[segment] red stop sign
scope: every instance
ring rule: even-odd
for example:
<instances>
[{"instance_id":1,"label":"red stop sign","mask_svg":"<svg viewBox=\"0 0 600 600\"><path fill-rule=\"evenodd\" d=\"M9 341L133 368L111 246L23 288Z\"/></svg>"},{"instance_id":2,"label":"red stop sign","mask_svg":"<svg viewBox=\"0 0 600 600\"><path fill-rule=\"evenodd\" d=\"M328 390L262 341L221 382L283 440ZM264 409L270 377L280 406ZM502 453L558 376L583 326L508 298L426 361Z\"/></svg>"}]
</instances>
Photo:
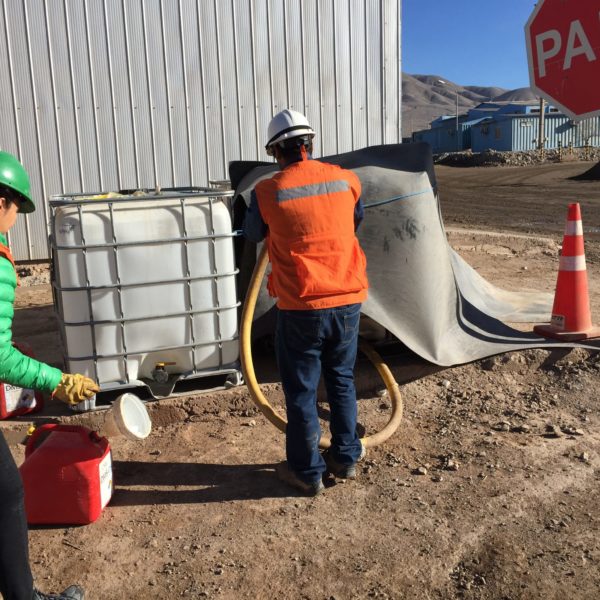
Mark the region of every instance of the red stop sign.
<instances>
[{"instance_id":1,"label":"red stop sign","mask_svg":"<svg viewBox=\"0 0 600 600\"><path fill-rule=\"evenodd\" d=\"M531 86L536 93L545 98L572 118L586 118L600 113L600 0L539 0L525 27Z\"/></svg>"}]
</instances>

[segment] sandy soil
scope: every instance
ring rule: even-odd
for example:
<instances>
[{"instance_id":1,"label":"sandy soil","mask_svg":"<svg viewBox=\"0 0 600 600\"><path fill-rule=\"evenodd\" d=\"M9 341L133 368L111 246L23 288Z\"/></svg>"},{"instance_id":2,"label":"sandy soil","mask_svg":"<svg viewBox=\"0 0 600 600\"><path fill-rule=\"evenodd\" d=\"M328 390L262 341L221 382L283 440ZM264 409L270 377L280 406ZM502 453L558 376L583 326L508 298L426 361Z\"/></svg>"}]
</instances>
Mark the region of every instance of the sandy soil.
<instances>
[{"instance_id":1,"label":"sandy soil","mask_svg":"<svg viewBox=\"0 0 600 600\"><path fill-rule=\"evenodd\" d=\"M99 521L86 527L36 528L31 533L31 562L40 588L58 590L76 580L86 586L89 599L200 598L282 598L314 600L379 599L596 599L600 585L600 414L600 356L581 351L529 350L443 370L406 355L393 368L402 385L406 416L398 432L385 444L369 451L356 482L331 484L316 500L300 497L278 482L272 469L283 457L283 437L253 407L245 388L148 403L156 426L153 435L141 444L113 438L115 494ZM470 169L437 168L443 214L452 246L487 279L503 288L553 291L567 202L582 202L593 313L600 321L600 183L574 182L566 178L590 167L586 162L538 167ZM19 289L14 336L33 345L41 359L60 365L61 357L48 284ZM358 369L361 423L369 432L383 425L389 413L389 401L369 366L362 360ZM24 460L21 439L28 423L25 419L2 423L18 462ZM264 387L273 404L281 405L281 389L276 381ZM61 419L95 425L100 415L69 416L64 410ZM55 405L44 414L55 417L62 413Z\"/></svg>"}]
</instances>

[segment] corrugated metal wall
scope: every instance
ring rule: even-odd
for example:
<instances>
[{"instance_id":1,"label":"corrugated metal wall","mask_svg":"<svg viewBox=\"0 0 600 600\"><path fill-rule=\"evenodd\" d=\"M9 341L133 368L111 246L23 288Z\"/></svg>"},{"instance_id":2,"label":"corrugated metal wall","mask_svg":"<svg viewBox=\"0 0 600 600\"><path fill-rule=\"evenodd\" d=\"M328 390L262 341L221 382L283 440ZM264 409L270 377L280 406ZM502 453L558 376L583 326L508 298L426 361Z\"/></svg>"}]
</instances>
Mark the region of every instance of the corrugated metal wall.
<instances>
[{"instance_id":1,"label":"corrugated metal wall","mask_svg":"<svg viewBox=\"0 0 600 600\"><path fill-rule=\"evenodd\" d=\"M544 122L545 138L545 148L550 149L558 148L559 144L564 148L569 146L580 147L587 145L600 146L600 117L594 117L578 121L574 121L561 113L560 115L547 115ZM515 118L513 122L513 150L529 150L535 148L538 134L538 116L531 118Z\"/></svg>"},{"instance_id":2,"label":"corrugated metal wall","mask_svg":"<svg viewBox=\"0 0 600 600\"><path fill-rule=\"evenodd\" d=\"M56 193L105 191L136 187L206 185L210 180L227 178L227 162L236 159L266 159L263 148L267 124L274 113L288 106L305 113L317 131L316 155L335 154L369 145L401 142L401 65L400 44L401 0L0 0L0 148L16 154L29 170L38 211L20 219L11 232L10 243L17 260L47 258L47 212L45 199Z\"/></svg>"},{"instance_id":3,"label":"corrugated metal wall","mask_svg":"<svg viewBox=\"0 0 600 600\"><path fill-rule=\"evenodd\" d=\"M477 124L472 127L471 138L471 144L473 152L483 152L490 149L501 151L508 151L512 150L512 141L513 131L512 124L514 119L510 118L486 121Z\"/></svg>"},{"instance_id":4,"label":"corrugated metal wall","mask_svg":"<svg viewBox=\"0 0 600 600\"><path fill-rule=\"evenodd\" d=\"M511 120L512 136L511 149L518 150L534 150L537 146L537 142L539 122L538 121L539 117L526 116L515 118ZM548 122L547 118L545 122L548 131Z\"/></svg>"},{"instance_id":5,"label":"corrugated metal wall","mask_svg":"<svg viewBox=\"0 0 600 600\"><path fill-rule=\"evenodd\" d=\"M471 142L471 122L459 122L459 142L457 147L457 140L456 123L454 119L448 119L437 126L428 130L414 131L413 138L415 142L424 142L429 143L434 154L449 152L453 152L470 148Z\"/></svg>"},{"instance_id":6,"label":"corrugated metal wall","mask_svg":"<svg viewBox=\"0 0 600 600\"><path fill-rule=\"evenodd\" d=\"M490 149L501 151L523 151L535 149L537 144L539 117L531 114L504 118L475 125L472 129L472 148L474 152L481 152ZM546 149L556 149L560 145L566 149L570 144L574 147L591 146L600 146L600 117L594 117L578 121L574 121L562 114L550 114L545 117L544 124Z\"/></svg>"}]
</instances>

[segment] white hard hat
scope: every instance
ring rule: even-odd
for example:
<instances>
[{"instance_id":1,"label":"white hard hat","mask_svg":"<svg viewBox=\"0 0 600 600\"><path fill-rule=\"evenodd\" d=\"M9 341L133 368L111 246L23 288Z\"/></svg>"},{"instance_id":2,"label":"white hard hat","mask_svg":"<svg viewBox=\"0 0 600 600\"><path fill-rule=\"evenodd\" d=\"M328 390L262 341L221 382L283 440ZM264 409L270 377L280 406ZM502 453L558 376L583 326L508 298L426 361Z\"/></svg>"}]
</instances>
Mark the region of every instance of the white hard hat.
<instances>
[{"instance_id":1,"label":"white hard hat","mask_svg":"<svg viewBox=\"0 0 600 600\"><path fill-rule=\"evenodd\" d=\"M268 153L270 146L283 140L301 136L309 136L313 137L315 133L304 115L296 111L289 109L285 109L273 117L268 126L268 141L265 146Z\"/></svg>"}]
</instances>

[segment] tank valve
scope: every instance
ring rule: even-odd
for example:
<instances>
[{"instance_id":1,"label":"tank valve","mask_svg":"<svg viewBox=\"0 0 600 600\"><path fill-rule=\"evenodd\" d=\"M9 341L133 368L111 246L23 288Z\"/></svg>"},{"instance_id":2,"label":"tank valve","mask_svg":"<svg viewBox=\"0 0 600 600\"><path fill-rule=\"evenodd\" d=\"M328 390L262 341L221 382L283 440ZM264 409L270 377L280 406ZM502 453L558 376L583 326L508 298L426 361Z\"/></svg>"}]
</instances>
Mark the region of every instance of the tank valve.
<instances>
[{"instance_id":1,"label":"tank valve","mask_svg":"<svg viewBox=\"0 0 600 600\"><path fill-rule=\"evenodd\" d=\"M165 367L171 365L175 365L175 362L155 362L155 368L151 371L151 376L154 381L161 383L165 383L168 381L169 375Z\"/></svg>"}]
</instances>

